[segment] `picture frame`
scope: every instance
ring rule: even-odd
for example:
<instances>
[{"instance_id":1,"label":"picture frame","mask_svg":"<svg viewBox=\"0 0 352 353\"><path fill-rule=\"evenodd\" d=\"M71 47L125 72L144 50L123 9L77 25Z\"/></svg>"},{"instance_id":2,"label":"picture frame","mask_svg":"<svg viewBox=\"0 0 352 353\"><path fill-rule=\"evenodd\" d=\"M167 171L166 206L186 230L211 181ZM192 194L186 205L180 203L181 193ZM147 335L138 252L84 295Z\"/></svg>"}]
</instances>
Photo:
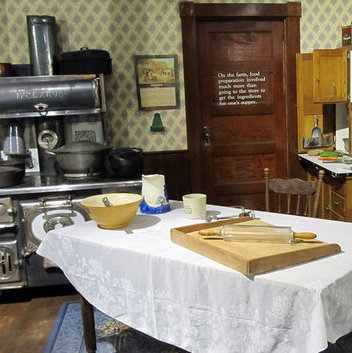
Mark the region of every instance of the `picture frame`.
<instances>
[{"instance_id":1,"label":"picture frame","mask_svg":"<svg viewBox=\"0 0 352 353\"><path fill-rule=\"evenodd\" d=\"M175 109L179 109L180 105L179 90L178 71L177 55L135 55L134 58L136 79L138 103L139 110L152 110Z\"/></svg>"}]
</instances>

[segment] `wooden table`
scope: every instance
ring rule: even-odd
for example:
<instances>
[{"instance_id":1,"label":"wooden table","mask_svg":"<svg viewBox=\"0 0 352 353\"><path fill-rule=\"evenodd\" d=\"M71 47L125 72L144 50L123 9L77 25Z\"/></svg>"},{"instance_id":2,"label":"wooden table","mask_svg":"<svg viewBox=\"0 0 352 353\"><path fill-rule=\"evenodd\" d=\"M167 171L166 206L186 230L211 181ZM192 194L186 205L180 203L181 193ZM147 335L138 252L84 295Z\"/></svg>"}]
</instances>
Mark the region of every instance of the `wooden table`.
<instances>
[{"instance_id":1,"label":"wooden table","mask_svg":"<svg viewBox=\"0 0 352 353\"><path fill-rule=\"evenodd\" d=\"M342 253L306 263L250 277L174 243L170 240L170 229L197 223L183 218L182 203L171 203L172 211L161 215L137 215L125 231L108 231L97 228L93 220L82 225L57 229L48 233L43 240L38 250L39 254L53 261L61 268L75 288L81 293L85 336L88 353L96 352L93 319L93 306L119 321L146 334L189 351L199 351L203 353L223 353L260 351L300 353L320 352L327 347L327 341L333 342L352 330L352 225L348 223L260 212L255 213L262 221L276 225L291 225L295 231L314 231L322 241L339 243ZM234 215L234 209L216 206L207 206L208 212L224 215ZM221 339L226 334L227 340Z\"/></svg>"}]
</instances>

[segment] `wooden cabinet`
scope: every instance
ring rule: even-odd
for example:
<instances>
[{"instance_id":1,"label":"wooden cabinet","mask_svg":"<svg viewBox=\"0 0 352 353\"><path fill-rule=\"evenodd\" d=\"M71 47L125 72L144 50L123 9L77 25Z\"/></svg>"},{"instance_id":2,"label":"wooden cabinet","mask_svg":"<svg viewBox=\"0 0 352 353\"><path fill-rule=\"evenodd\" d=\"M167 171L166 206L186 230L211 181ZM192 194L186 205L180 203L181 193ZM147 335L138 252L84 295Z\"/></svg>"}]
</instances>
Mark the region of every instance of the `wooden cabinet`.
<instances>
[{"instance_id":1,"label":"wooden cabinet","mask_svg":"<svg viewBox=\"0 0 352 353\"><path fill-rule=\"evenodd\" d=\"M313 100L317 103L335 103L348 101L348 84L349 76L348 59L349 47L343 47L345 48L329 49L317 49L313 51Z\"/></svg>"},{"instance_id":2,"label":"wooden cabinet","mask_svg":"<svg viewBox=\"0 0 352 353\"><path fill-rule=\"evenodd\" d=\"M312 53L296 55L297 99L297 144L299 153L306 152L313 148L303 143L304 138L306 140L311 137L312 130L315 125L315 116L319 121L318 126L322 130L324 139L330 139L324 141L324 144L315 148L331 150L337 148L346 152L344 145L343 138L349 137L349 154L352 155L352 105L350 101L350 81L351 63L350 58L352 51L352 46L342 47L344 48L330 49L316 49ZM341 126L340 122L345 121L344 112L341 116L341 108L345 103L348 113L348 125Z\"/></svg>"},{"instance_id":3,"label":"wooden cabinet","mask_svg":"<svg viewBox=\"0 0 352 353\"><path fill-rule=\"evenodd\" d=\"M321 196L321 206L318 213L318 217L326 219L352 222L352 176L335 176L325 169L325 173L323 183L323 190ZM305 169L307 180L317 180L318 177L319 167L313 164L301 161L303 168Z\"/></svg>"},{"instance_id":4,"label":"wooden cabinet","mask_svg":"<svg viewBox=\"0 0 352 353\"><path fill-rule=\"evenodd\" d=\"M347 196L345 191L347 187L347 185L351 183L351 179L341 177L337 178L327 174L324 187L325 195L323 206L324 212L324 218L329 219L342 221L351 220L351 210L347 211L346 207L347 203Z\"/></svg>"},{"instance_id":5,"label":"wooden cabinet","mask_svg":"<svg viewBox=\"0 0 352 353\"><path fill-rule=\"evenodd\" d=\"M308 149L304 148L303 139L311 137L313 128L315 125L315 116L318 116L318 125L322 131L325 138L329 136L333 142L334 130L334 117L333 119L334 112L332 108L333 107L325 106L321 103L315 103L313 95L313 54L310 53L306 54L296 54L296 68L297 90L297 140L298 152L308 152ZM323 149L333 149L333 145L330 146Z\"/></svg>"},{"instance_id":6,"label":"wooden cabinet","mask_svg":"<svg viewBox=\"0 0 352 353\"><path fill-rule=\"evenodd\" d=\"M314 148L307 149L303 148L302 139L310 137L314 124L314 117L319 116L319 126L323 133L324 138L330 136L332 143L327 149L332 150L336 148L339 131L337 120L339 103L345 102L347 111L345 115L348 121L347 132L349 139L349 155L352 156L352 106L349 95L350 65L349 53L352 49L352 46L334 49L318 49L309 54L296 54L297 97L298 153L306 153ZM352 222L352 170L342 174L330 172L326 167L324 179L321 206L317 217L335 220ZM305 171L307 180L313 180L317 178L320 167L313 163L300 161Z\"/></svg>"}]
</instances>

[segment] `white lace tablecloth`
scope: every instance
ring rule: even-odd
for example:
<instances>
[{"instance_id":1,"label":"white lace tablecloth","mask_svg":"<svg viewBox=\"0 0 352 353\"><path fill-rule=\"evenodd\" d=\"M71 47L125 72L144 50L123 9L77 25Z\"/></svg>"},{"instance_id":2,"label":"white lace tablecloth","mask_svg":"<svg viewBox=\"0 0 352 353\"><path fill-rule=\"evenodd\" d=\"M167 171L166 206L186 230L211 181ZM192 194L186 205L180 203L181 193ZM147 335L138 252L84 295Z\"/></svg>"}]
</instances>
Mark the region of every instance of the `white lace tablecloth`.
<instances>
[{"instance_id":1,"label":"white lace tablecloth","mask_svg":"<svg viewBox=\"0 0 352 353\"><path fill-rule=\"evenodd\" d=\"M92 304L103 312L126 324L158 339L175 345L194 353L310 353L319 352L327 347L327 341L334 342L339 337L352 331L352 224L348 223L260 212L256 212L257 217L266 222L276 225L290 225L296 232L311 231L317 233L320 240L338 243L344 251L340 254L249 278L238 272L171 242L169 229L200 222L184 219L181 202L171 202L172 211L159 215L137 215L125 230L100 230L94 221L55 230L48 233L42 241L37 253L53 261L59 266L76 289ZM207 206L207 212L230 216L240 210L216 206Z\"/></svg>"}]
</instances>

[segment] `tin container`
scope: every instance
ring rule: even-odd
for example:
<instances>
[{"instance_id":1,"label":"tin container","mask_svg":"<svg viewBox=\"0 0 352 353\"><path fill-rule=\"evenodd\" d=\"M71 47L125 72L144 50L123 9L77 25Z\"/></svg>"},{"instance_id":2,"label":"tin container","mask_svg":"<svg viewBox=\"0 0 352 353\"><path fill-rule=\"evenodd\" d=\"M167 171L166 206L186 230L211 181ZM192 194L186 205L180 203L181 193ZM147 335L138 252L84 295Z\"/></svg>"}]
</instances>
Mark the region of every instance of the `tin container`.
<instances>
[{"instance_id":1,"label":"tin container","mask_svg":"<svg viewBox=\"0 0 352 353\"><path fill-rule=\"evenodd\" d=\"M42 75L54 75L58 73L57 66L57 51L56 28L55 17L49 16L27 16L27 26L29 49L30 60L33 75L37 76Z\"/></svg>"},{"instance_id":2,"label":"tin container","mask_svg":"<svg viewBox=\"0 0 352 353\"><path fill-rule=\"evenodd\" d=\"M347 26L343 26L342 29L342 46L346 46L351 45L351 25Z\"/></svg>"}]
</instances>

